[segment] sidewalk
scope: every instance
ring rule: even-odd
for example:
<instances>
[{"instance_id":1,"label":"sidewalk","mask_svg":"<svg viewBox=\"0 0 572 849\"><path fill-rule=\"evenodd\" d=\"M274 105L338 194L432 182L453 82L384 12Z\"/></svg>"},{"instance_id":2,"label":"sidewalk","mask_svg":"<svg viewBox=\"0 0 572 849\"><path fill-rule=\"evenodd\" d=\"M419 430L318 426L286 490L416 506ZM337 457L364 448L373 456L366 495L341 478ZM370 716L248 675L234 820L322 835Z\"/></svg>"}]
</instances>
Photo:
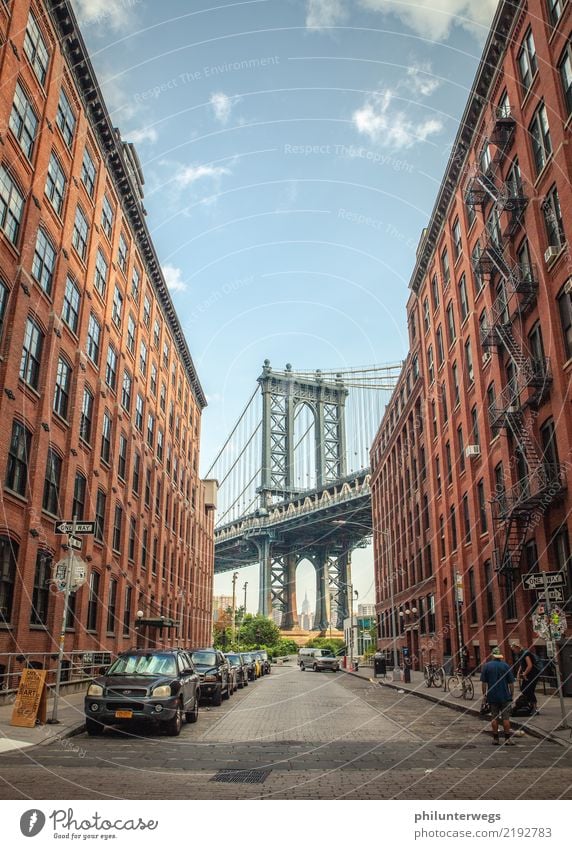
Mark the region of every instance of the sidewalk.
<instances>
[{"instance_id":1,"label":"sidewalk","mask_svg":"<svg viewBox=\"0 0 572 849\"><path fill-rule=\"evenodd\" d=\"M59 724L55 725L48 724L27 728L11 726L10 721L13 708L13 704L0 706L0 754L11 751L28 748L39 745L45 745L71 737L80 732L84 725L84 717L83 708L84 692L60 696L58 710ZM51 716L53 701L48 699L48 719Z\"/></svg>"},{"instance_id":2,"label":"sidewalk","mask_svg":"<svg viewBox=\"0 0 572 849\"><path fill-rule=\"evenodd\" d=\"M517 717L511 718L512 727L522 729L533 736L550 740L563 746L572 747L572 698L565 698L564 703L569 729L557 729L562 721L560 703L557 695L543 695L541 685L537 690L538 707L540 715L532 717ZM457 698L439 689L426 687L422 672L411 672L411 683L406 684L401 681L392 681L390 671L386 678L374 678L373 667L362 667L356 672L347 673L372 681L376 681L382 686L409 693L421 698L441 704L458 711L463 711L478 716L482 698L480 681L478 677L473 677L475 696L472 702Z\"/></svg>"}]
</instances>

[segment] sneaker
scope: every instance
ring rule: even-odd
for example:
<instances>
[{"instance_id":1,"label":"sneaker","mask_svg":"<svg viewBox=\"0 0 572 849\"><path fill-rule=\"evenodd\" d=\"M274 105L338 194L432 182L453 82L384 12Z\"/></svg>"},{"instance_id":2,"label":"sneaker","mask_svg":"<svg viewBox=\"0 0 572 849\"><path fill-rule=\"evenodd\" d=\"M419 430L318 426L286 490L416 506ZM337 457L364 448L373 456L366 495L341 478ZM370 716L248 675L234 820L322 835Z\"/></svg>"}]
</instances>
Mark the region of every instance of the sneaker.
<instances>
[{"instance_id":1,"label":"sneaker","mask_svg":"<svg viewBox=\"0 0 572 849\"><path fill-rule=\"evenodd\" d=\"M495 735L493 735L493 737L492 744L496 746L500 745L499 735L497 734Z\"/></svg>"}]
</instances>

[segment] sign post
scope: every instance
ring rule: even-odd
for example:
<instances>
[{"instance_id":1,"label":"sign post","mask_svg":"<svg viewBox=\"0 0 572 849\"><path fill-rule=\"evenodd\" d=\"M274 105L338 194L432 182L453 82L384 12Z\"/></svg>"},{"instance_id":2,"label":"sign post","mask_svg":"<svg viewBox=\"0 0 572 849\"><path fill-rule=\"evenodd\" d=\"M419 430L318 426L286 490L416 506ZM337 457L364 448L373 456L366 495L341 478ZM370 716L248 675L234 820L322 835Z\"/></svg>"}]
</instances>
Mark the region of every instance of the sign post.
<instances>
[{"instance_id":1,"label":"sign post","mask_svg":"<svg viewBox=\"0 0 572 849\"><path fill-rule=\"evenodd\" d=\"M560 579L550 581L549 575L544 572L536 576L542 578L544 616L540 616L542 610L538 610L538 614L532 619L538 619L535 631L546 639L547 649L547 656L556 658L554 665L562 720L557 730L568 729L567 714L563 696L558 654L556 648L556 640L560 639L565 620L559 608L551 608L551 594L549 590L549 582L558 585ZM538 582L532 587L527 587L530 589L537 588ZM562 585L566 582L562 574ZM552 575L557 573L549 573Z\"/></svg>"}]
</instances>

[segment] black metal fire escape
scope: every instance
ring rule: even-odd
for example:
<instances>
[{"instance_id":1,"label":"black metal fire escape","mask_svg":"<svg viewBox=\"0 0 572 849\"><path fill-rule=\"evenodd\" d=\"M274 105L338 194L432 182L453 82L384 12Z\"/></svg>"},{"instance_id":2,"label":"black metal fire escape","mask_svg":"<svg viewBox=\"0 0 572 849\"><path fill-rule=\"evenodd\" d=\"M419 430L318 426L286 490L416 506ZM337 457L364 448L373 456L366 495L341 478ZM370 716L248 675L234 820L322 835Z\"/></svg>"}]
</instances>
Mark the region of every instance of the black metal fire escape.
<instances>
[{"instance_id":1,"label":"black metal fire escape","mask_svg":"<svg viewBox=\"0 0 572 849\"><path fill-rule=\"evenodd\" d=\"M466 203L490 215L496 209L496 227L485 230L473 262L474 271L497 288L497 298L481 323L481 342L483 347L508 354L511 378L487 411L493 433L505 428L510 435L521 462L517 466L518 481L510 488L500 487L491 501L495 534L495 567L500 577L515 578L519 570L528 531L536 518L541 516L564 489L565 481L562 469L554 463L547 462L533 435L534 413L546 399L552 380L549 358L533 355L521 333L521 321L535 303L538 289L538 278L532 265L521 266L511 255L512 240L522 226L524 213L528 201L519 179L508 179L502 176L508 153L513 144L516 122L504 109L495 115L488 140L495 146L495 152L484 172L480 166L470 180L466 193Z\"/></svg>"}]
</instances>

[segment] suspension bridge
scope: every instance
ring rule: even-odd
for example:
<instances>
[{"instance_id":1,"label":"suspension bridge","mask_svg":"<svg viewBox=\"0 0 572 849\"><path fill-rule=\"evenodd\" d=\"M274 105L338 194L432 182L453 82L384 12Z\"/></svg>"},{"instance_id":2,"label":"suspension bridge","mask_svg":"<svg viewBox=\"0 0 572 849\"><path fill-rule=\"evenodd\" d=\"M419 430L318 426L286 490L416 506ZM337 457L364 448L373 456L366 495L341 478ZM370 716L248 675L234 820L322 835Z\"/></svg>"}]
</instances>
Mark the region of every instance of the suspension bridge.
<instances>
[{"instance_id":1,"label":"suspension bridge","mask_svg":"<svg viewBox=\"0 0 572 849\"><path fill-rule=\"evenodd\" d=\"M340 630L348 613L351 582L351 553L356 547L365 547L372 532L369 449L402 367L396 364L327 371L295 371L289 363L284 370L274 370L267 359L251 396L206 475L219 481L219 505L215 536L215 574L259 563L259 613L270 617L273 607L282 610L282 630L297 629L296 568L303 559L312 562L316 575L316 606L313 630L324 631L331 625Z\"/></svg>"}]
</instances>

